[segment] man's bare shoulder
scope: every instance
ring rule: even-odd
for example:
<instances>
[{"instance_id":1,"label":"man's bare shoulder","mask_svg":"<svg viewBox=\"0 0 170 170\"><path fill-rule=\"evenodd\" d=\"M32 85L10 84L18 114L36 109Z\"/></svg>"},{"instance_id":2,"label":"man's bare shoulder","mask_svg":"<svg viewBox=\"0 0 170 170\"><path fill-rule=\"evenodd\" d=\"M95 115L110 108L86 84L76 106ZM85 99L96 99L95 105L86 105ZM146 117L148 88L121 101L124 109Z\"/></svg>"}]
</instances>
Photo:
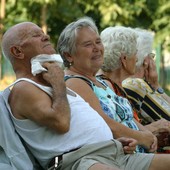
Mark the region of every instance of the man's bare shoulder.
<instances>
[{"instance_id":1,"label":"man's bare shoulder","mask_svg":"<svg viewBox=\"0 0 170 170\"><path fill-rule=\"evenodd\" d=\"M19 82L15 84L11 90L11 95L9 96L14 96L20 99L23 98L30 97L28 96L33 97L39 95L44 95L44 94L46 95L40 88L30 82L24 81L19 81Z\"/></svg>"},{"instance_id":2,"label":"man's bare shoulder","mask_svg":"<svg viewBox=\"0 0 170 170\"><path fill-rule=\"evenodd\" d=\"M45 99L43 100L49 101L49 96L40 89L33 84L29 82L23 81L21 81L14 85L14 86L11 91L11 93L9 99L9 103L12 109L14 116L18 118L23 118L24 115L27 115L31 108L35 108L41 100L39 99Z\"/></svg>"}]
</instances>

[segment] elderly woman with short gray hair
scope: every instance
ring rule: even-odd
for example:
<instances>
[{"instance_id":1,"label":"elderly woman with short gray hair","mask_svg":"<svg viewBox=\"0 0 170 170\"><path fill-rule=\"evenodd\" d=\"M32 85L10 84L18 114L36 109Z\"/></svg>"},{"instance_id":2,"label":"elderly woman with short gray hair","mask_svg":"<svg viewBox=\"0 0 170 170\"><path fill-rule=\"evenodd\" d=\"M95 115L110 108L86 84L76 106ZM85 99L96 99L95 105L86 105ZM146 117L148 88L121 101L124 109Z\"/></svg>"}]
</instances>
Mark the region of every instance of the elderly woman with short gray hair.
<instances>
[{"instance_id":1,"label":"elderly woman with short gray hair","mask_svg":"<svg viewBox=\"0 0 170 170\"><path fill-rule=\"evenodd\" d=\"M142 58L137 55L141 54L139 56L148 54L150 55L146 55L150 57L152 53L144 51L142 51L143 47L147 47L145 48L151 50L151 39L149 40L139 49L139 42L141 42L144 37L139 34L135 29L123 27L122 26L119 26L115 27L110 27L101 32L101 39L103 43L105 49L104 54L104 64L102 65L102 69L98 72L98 76L99 76L105 80L115 92L118 95L123 97L128 98L133 108L134 118L135 116L136 120L141 121L141 113L140 106L138 106L131 100L132 98L128 96L126 92L123 88L122 86L122 82L127 78L134 75L136 72L136 63L138 64L143 63ZM146 126L145 125L146 128L155 134L156 134L161 131L166 132L170 130L169 126L169 122L164 119L162 119ZM134 101L135 101L141 98L141 97L133 97ZM133 89L140 88L135 86L136 85L134 83L132 87ZM137 41L133 38L135 33L137 37ZM135 90L132 92L135 93ZM129 88L127 91L128 92Z\"/></svg>"},{"instance_id":2,"label":"elderly woman with short gray hair","mask_svg":"<svg viewBox=\"0 0 170 170\"><path fill-rule=\"evenodd\" d=\"M103 80L99 80L96 76L97 71L100 69L103 63L103 54L104 50L103 45L96 26L94 22L91 18L86 17L70 24L64 29L59 38L58 45L58 50L63 59L64 63L67 68L65 70L65 75L66 85L73 90L83 97L85 101L89 103L91 107L97 111L104 119L110 127L115 138L123 136L134 138L138 141L137 152L145 152L147 147L147 150L151 152L156 149L156 145L157 141L152 133L148 131L140 124L134 120L132 109L127 99L117 96Z\"/></svg>"}]
</instances>

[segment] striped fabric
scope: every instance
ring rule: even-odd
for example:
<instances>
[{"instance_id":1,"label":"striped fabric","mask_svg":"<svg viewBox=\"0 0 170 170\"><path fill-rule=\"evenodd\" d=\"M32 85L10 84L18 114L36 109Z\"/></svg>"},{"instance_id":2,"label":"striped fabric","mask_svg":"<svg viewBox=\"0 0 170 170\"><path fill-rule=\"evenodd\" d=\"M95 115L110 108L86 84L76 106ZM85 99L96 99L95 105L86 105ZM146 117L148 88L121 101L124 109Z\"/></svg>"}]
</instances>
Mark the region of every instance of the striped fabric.
<instances>
[{"instance_id":1,"label":"striped fabric","mask_svg":"<svg viewBox=\"0 0 170 170\"><path fill-rule=\"evenodd\" d=\"M152 89L149 84L142 79L136 78L129 78L125 80L124 80L122 84L127 94L129 99L131 99L131 100L136 108L136 109L141 110L141 115L139 115L142 120L143 125L144 124L147 124L152 122L161 118L166 118L164 119L170 120L170 104L157 92Z\"/></svg>"}]
</instances>

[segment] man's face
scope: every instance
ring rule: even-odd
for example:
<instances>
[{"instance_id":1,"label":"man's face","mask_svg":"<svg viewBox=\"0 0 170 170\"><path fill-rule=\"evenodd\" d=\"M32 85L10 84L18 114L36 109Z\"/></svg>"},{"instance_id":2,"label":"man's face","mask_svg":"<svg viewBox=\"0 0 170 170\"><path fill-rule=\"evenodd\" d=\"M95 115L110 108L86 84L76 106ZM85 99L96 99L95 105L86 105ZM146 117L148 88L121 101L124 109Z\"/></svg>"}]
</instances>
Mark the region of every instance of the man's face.
<instances>
[{"instance_id":1,"label":"man's face","mask_svg":"<svg viewBox=\"0 0 170 170\"><path fill-rule=\"evenodd\" d=\"M36 25L32 23L29 23L24 26L24 31L22 31L20 35L22 40L20 45L22 49L24 56L31 58L37 56L35 55L44 54L55 54L56 52L54 48L50 42L50 39L48 35L44 34L44 33L41 28Z\"/></svg>"}]
</instances>

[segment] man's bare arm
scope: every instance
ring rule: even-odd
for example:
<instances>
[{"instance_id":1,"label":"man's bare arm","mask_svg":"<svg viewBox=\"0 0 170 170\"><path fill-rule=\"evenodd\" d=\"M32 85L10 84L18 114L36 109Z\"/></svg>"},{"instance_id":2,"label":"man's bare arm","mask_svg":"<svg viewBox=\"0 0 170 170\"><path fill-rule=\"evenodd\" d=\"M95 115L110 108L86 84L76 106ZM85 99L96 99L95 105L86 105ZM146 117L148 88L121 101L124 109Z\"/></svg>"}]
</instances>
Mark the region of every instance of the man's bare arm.
<instances>
[{"instance_id":1,"label":"man's bare arm","mask_svg":"<svg viewBox=\"0 0 170 170\"><path fill-rule=\"evenodd\" d=\"M46 126L51 129L59 133L64 133L68 131L70 126L70 110L69 105L66 94L66 90L65 83L63 79L63 75L62 71L53 64L47 64L49 68L48 67L48 71L44 77L48 80L49 85L53 88L53 96L51 97L46 93L34 85L28 82L24 81L22 81L16 84L12 91L10 99L10 103L12 110L13 113L16 118L23 119L30 119L41 125Z\"/></svg>"}]
</instances>

